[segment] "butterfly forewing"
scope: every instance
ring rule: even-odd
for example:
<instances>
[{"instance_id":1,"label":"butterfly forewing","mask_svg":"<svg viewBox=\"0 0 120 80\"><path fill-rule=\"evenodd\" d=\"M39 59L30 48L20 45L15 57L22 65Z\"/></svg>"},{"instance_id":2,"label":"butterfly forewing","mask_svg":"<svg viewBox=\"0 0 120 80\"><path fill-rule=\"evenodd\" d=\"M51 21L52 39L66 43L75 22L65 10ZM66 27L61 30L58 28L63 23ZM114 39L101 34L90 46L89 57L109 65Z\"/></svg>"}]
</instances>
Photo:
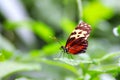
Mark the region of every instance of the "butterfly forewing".
<instances>
[{"instance_id":1,"label":"butterfly forewing","mask_svg":"<svg viewBox=\"0 0 120 80\"><path fill-rule=\"evenodd\" d=\"M74 54L83 53L86 51L88 45L88 41L87 40L90 34L91 30L90 25L89 25L84 22L80 22L80 23L73 31L70 35L66 43L65 48L66 49L68 53Z\"/></svg>"}]
</instances>

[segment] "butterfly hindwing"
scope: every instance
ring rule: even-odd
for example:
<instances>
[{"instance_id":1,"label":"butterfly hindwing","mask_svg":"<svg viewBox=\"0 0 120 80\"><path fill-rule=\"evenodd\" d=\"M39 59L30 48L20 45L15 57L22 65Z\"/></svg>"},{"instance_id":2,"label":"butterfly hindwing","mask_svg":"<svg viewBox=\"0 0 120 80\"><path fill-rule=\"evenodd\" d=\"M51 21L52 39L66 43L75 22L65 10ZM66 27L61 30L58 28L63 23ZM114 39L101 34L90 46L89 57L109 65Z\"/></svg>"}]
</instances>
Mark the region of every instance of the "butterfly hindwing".
<instances>
[{"instance_id":1,"label":"butterfly hindwing","mask_svg":"<svg viewBox=\"0 0 120 80\"><path fill-rule=\"evenodd\" d=\"M69 46L68 48L68 52L73 54L84 53L86 50L88 45L88 41L86 39L85 41L83 37L79 38L78 39L73 41ZM67 44L66 47L68 46Z\"/></svg>"}]
</instances>

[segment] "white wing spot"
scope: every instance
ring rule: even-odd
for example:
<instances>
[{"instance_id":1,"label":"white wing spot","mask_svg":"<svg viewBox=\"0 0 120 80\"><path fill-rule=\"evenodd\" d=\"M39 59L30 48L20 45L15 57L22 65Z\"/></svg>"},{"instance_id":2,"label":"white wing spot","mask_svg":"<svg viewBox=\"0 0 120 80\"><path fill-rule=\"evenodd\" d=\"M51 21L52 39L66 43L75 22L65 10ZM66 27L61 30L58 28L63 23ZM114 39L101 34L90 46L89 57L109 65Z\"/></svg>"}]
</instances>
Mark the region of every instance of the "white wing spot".
<instances>
[{"instance_id":1,"label":"white wing spot","mask_svg":"<svg viewBox=\"0 0 120 80\"><path fill-rule=\"evenodd\" d=\"M81 26L84 26L82 23Z\"/></svg>"},{"instance_id":2,"label":"white wing spot","mask_svg":"<svg viewBox=\"0 0 120 80\"><path fill-rule=\"evenodd\" d=\"M86 22L84 25L87 26Z\"/></svg>"},{"instance_id":3,"label":"white wing spot","mask_svg":"<svg viewBox=\"0 0 120 80\"><path fill-rule=\"evenodd\" d=\"M85 40L90 36L88 35L86 35Z\"/></svg>"},{"instance_id":4,"label":"white wing spot","mask_svg":"<svg viewBox=\"0 0 120 80\"><path fill-rule=\"evenodd\" d=\"M77 33L75 35L71 35L70 38L75 37L76 39L80 37L85 37L85 35L87 32L88 31L76 30L72 31ZM78 33L81 32L81 34Z\"/></svg>"}]
</instances>

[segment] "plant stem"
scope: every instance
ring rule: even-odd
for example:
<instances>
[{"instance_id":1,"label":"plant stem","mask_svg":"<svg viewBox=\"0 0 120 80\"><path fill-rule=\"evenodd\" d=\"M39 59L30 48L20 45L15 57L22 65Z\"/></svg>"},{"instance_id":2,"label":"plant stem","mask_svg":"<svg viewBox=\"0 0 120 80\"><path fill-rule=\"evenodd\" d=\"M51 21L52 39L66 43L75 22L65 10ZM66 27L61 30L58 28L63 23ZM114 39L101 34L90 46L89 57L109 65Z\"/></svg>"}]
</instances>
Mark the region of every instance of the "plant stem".
<instances>
[{"instance_id":1,"label":"plant stem","mask_svg":"<svg viewBox=\"0 0 120 80\"><path fill-rule=\"evenodd\" d=\"M83 16L82 5L82 0L77 0L78 5L79 17L79 22L82 21Z\"/></svg>"}]
</instances>

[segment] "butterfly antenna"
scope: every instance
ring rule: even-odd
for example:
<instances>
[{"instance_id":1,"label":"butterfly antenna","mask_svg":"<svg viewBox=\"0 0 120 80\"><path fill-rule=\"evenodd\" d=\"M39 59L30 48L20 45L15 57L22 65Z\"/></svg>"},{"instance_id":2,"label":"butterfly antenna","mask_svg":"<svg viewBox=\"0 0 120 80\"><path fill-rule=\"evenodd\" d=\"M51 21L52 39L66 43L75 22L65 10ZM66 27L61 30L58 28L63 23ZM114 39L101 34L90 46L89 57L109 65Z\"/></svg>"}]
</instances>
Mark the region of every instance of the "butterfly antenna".
<instances>
[{"instance_id":1,"label":"butterfly antenna","mask_svg":"<svg viewBox=\"0 0 120 80\"><path fill-rule=\"evenodd\" d=\"M50 36L50 38L51 38L60 44L61 47L62 45L62 43L55 37Z\"/></svg>"}]
</instances>

